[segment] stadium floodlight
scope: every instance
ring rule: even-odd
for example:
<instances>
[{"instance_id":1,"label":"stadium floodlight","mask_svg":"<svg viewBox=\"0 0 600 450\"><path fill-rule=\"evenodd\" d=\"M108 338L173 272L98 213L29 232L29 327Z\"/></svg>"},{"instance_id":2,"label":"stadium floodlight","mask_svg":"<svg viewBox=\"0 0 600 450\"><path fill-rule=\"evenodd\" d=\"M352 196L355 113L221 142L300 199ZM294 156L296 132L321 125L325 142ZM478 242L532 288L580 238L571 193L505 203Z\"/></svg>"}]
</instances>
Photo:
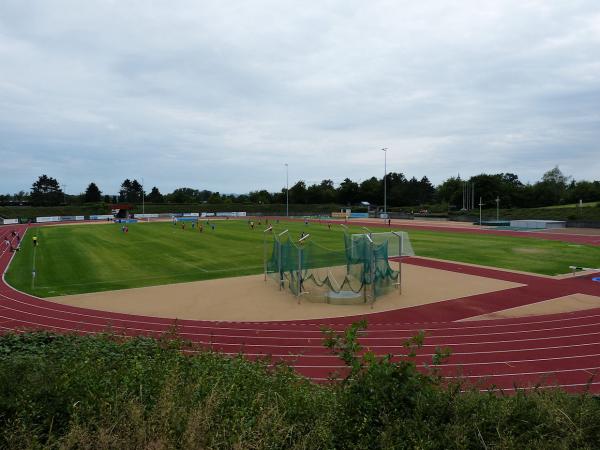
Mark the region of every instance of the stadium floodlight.
<instances>
[{"instance_id":1,"label":"stadium floodlight","mask_svg":"<svg viewBox=\"0 0 600 450\"><path fill-rule=\"evenodd\" d=\"M499 221L499 207L500 199L498 195L496 199L496 201L495 199L497 206L497 219L495 220Z\"/></svg>"},{"instance_id":2,"label":"stadium floodlight","mask_svg":"<svg viewBox=\"0 0 600 450\"><path fill-rule=\"evenodd\" d=\"M387 217L387 164L387 152L388 148L383 148L381 149L384 153L384 213Z\"/></svg>"},{"instance_id":3,"label":"stadium floodlight","mask_svg":"<svg viewBox=\"0 0 600 450\"><path fill-rule=\"evenodd\" d=\"M144 184L144 179L142 176L142 186L141 184L142 190L142 212L144 215L145 211L145 201Z\"/></svg>"},{"instance_id":4,"label":"stadium floodlight","mask_svg":"<svg viewBox=\"0 0 600 450\"><path fill-rule=\"evenodd\" d=\"M288 233L288 229L285 230L278 234L278 237L280 237L287 233Z\"/></svg>"},{"instance_id":5,"label":"stadium floodlight","mask_svg":"<svg viewBox=\"0 0 600 450\"><path fill-rule=\"evenodd\" d=\"M482 201L482 197L480 197L479 208L479 224L481 227L482 223L482 208L483 204Z\"/></svg>"},{"instance_id":6,"label":"stadium floodlight","mask_svg":"<svg viewBox=\"0 0 600 450\"><path fill-rule=\"evenodd\" d=\"M302 242L309 237L310 237L310 234L308 234L304 235L304 236L300 238L298 242L300 243Z\"/></svg>"},{"instance_id":7,"label":"stadium floodlight","mask_svg":"<svg viewBox=\"0 0 600 450\"><path fill-rule=\"evenodd\" d=\"M289 186L288 167L288 163L285 163L286 171L286 217L289 217Z\"/></svg>"}]
</instances>

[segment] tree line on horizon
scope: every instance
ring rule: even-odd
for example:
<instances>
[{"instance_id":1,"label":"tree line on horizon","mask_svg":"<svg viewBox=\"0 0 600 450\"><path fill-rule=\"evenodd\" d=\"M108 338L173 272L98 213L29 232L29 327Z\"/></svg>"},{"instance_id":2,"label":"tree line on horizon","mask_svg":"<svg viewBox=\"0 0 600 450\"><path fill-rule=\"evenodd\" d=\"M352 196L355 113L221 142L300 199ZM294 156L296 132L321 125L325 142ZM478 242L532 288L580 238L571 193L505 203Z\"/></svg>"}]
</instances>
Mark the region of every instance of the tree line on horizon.
<instances>
[{"instance_id":1,"label":"tree line on horizon","mask_svg":"<svg viewBox=\"0 0 600 450\"><path fill-rule=\"evenodd\" d=\"M0 195L0 204L15 203L26 203L35 206L54 206L62 204L105 203L141 203L142 199L149 203L198 203L221 204L225 203L284 204L289 194L289 204L334 204L351 206L366 202L372 205L382 205L384 194L384 178L371 177L359 183L346 178L336 187L331 179L326 179L317 184L307 185L302 179L290 187L288 193L285 188L278 192L270 192L266 189L253 191L246 194L222 194L208 190L200 190L188 187L181 187L168 194L162 194L156 185L146 192L138 180L125 179L120 187L118 195L104 195L95 182L91 182L84 193L77 195L65 195L57 179L42 174L33 184L28 194L24 191L14 194ZM463 195L465 182L474 187L475 204L479 204L479 197L486 206L494 205L498 197L503 208L519 207L525 208L584 202L600 201L600 181L577 181L565 175L557 166L545 173L540 180L532 184L521 182L515 173L482 174L463 179L458 176L449 178L436 187L425 177L408 179L402 173L390 172L386 176L387 207L406 207L432 205L446 205L449 210L460 209L463 205Z\"/></svg>"}]
</instances>

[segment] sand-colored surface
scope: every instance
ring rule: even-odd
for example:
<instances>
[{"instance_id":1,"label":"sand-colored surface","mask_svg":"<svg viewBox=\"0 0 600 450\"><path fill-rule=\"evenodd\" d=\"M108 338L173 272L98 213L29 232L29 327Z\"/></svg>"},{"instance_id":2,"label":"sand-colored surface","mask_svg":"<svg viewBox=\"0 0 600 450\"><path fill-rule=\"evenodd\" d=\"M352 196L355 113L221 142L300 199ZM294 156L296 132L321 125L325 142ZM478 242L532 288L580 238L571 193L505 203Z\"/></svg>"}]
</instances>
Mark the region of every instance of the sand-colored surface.
<instances>
[{"instance_id":1,"label":"sand-colored surface","mask_svg":"<svg viewBox=\"0 0 600 450\"><path fill-rule=\"evenodd\" d=\"M584 294L574 294L566 296L560 297L522 306L508 309L488 314L463 319L463 321L515 318L538 315L552 314L579 311L596 308L600 308L600 297Z\"/></svg>"},{"instance_id":2,"label":"sand-colored surface","mask_svg":"<svg viewBox=\"0 0 600 450\"><path fill-rule=\"evenodd\" d=\"M303 301L299 305L296 298L288 291L279 291L273 281L265 282L263 275L259 275L123 290L57 297L47 299L59 303L100 310L169 318L224 321L269 321L336 317L366 314L403 308L518 287L520 284L448 271L403 264L402 269L403 286L401 296L395 291L379 298L372 308L368 305L336 305Z\"/></svg>"}]
</instances>

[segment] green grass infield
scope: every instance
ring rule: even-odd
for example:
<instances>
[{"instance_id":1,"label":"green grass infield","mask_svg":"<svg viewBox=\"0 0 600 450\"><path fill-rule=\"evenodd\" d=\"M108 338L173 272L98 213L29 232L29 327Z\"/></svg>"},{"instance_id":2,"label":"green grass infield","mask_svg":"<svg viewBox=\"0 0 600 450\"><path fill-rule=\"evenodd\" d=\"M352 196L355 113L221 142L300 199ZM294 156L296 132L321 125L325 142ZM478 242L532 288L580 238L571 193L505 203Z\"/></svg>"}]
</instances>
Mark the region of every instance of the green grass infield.
<instances>
[{"instance_id":1,"label":"green grass infield","mask_svg":"<svg viewBox=\"0 0 600 450\"><path fill-rule=\"evenodd\" d=\"M263 229L267 227L264 222L251 230L246 220L215 221L214 231L204 222L203 233L187 222L185 230L170 223L145 223L129 224L129 233L122 233L120 224L77 225L30 228L6 275L7 282L18 289L41 297L45 297L230 277L263 273ZM592 267L600 265L600 247L573 244L539 239L489 235L409 230L409 234L416 255L551 275L569 272L569 265ZM330 230L327 223L282 222L272 224L276 233L289 229L291 237L298 238L301 232L310 233L313 241L333 251L341 251L344 247L342 226L332 225ZM34 250L31 239L36 234L39 244ZM351 233L365 232L360 227L350 227Z\"/></svg>"}]
</instances>

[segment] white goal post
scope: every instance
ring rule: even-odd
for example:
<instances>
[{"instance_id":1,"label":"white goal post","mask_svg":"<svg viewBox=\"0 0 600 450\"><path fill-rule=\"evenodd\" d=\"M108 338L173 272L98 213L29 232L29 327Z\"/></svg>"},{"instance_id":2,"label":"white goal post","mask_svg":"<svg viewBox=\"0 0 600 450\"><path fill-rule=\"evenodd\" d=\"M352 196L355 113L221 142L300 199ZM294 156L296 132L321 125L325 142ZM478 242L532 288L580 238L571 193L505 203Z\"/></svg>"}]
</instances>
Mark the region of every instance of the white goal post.
<instances>
[{"instance_id":1,"label":"white goal post","mask_svg":"<svg viewBox=\"0 0 600 450\"><path fill-rule=\"evenodd\" d=\"M387 242L388 246L388 257L411 256L415 255L408 233L400 231L398 232L364 233L362 234L352 234L351 238L351 242L359 241L365 235L369 236L375 245L380 245ZM353 244L353 251L355 247Z\"/></svg>"}]
</instances>

